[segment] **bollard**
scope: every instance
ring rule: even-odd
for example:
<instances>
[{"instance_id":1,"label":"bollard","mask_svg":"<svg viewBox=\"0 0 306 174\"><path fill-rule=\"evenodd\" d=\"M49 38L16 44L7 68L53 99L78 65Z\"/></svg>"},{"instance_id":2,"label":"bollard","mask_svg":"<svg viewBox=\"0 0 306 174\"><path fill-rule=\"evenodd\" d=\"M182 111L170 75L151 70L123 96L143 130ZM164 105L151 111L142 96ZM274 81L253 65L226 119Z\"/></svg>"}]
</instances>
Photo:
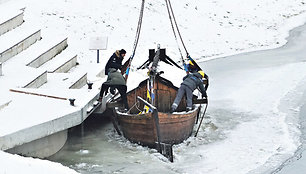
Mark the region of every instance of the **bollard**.
<instances>
[{"instance_id":1,"label":"bollard","mask_svg":"<svg viewBox=\"0 0 306 174\"><path fill-rule=\"evenodd\" d=\"M87 85L88 85L88 89L92 89L93 82L92 84L92 82L88 82Z\"/></svg>"},{"instance_id":2,"label":"bollard","mask_svg":"<svg viewBox=\"0 0 306 174\"><path fill-rule=\"evenodd\" d=\"M71 98L68 100L70 101L70 105L73 106L74 106L74 103L75 99Z\"/></svg>"}]
</instances>

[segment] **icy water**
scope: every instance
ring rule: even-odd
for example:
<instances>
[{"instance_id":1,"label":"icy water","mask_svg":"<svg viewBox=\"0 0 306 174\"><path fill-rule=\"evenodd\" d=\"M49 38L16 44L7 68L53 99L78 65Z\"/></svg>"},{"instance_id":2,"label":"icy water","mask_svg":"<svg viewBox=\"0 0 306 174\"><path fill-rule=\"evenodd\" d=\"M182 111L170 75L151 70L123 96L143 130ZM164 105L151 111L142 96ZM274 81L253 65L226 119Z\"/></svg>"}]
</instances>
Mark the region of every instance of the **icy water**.
<instances>
[{"instance_id":1,"label":"icy water","mask_svg":"<svg viewBox=\"0 0 306 174\"><path fill-rule=\"evenodd\" d=\"M273 77L279 78L279 75L298 71L305 66L306 58L306 25L291 30L287 45L277 49L253 52L213 60L201 64L210 77L211 83L208 93L211 99L205 120L197 138L191 137L181 144L173 147L174 153L174 164L170 162L154 150L131 143L124 138L117 135L107 117L102 117L98 115L92 115L80 126L74 128L69 131L69 138L63 149L49 159L63 164L72 168L81 173L187 173L209 173L213 174L224 173L242 174L247 173L253 174L258 173L290 173L295 174L299 171L305 171L306 158L302 158L305 153L306 125L306 96L305 92L306 86L306 79L294 77L293 82L284 80L283 87L292 82L296 87L283 95L280 87L280 93L275 85L279 80L273 82ZM234 95L226 96L237 89L237 96L242 99L232 99ZM262 84L257 83L264 83L269 91L261 91ZM295 153L289 150L298 147ZM255 82L251 80L256 78L259 82ZM240 104L246 108L239 108ZM292 66L296 67L296 69L289 68ZM294 84L295 80L300 83ZM239 94L244 92L245 96Z\"/></svg>"}]
</instances>

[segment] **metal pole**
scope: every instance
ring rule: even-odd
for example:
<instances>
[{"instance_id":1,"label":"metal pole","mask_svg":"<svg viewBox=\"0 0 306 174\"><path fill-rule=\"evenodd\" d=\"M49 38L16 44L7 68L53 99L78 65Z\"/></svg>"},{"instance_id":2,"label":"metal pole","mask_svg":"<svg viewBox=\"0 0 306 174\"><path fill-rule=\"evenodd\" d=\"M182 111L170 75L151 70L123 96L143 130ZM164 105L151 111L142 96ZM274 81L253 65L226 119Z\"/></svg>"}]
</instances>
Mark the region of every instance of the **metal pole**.
<instances>
[{"instance_id":1,"label":"metal pole","mask_svg":"<svg viewBox=\"0 0 306 174\"><path fill-rule=\"evenodd\" d=\"M195 137L196 137L198 133L200 128L205 115L208 104L208 103L207 101L206 106L205 108L201 119L196 132L194 136Z\"/></svg>"},{"instance_id":2,"label":"metal pole","mask_svg":"<svg viewBox=\"0 0 306 174\"><path fill-rule=\"evenodd\" d=\"M2 74L2 62L0 62L0 77Z\"/></svg>"},{"instance_id":3,"label":"metal pole","mask_svg":"<svg viewBox=\"0 0 306 174\"><path fill-rule=\"evenodd\" d=\"M97 51L97 63L99 63L99 48Z\"/></svg>"}]
</instances>

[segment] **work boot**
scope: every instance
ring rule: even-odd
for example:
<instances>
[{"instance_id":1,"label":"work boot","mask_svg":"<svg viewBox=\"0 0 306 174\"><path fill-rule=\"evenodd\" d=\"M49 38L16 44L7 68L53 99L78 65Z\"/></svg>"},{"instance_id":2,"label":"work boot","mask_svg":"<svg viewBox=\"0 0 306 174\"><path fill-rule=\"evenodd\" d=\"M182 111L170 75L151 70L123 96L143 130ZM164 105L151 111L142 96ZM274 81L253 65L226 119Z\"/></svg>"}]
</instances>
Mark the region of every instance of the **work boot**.
<instances>
[{"instance_id":1,"label":"work boot","mask_svg":"<svg viewBox=\"0 0 306 174\"><path fill-rule=\"evenodd\" d=\"M187 107L186 110L186 112L188 112L192 110L192 108L191 107Z\"/></svg>"},{"instance_id":2,"label":"work boot","mask_svg":"<svg viewBox=\"0 0 306 174\"><path fill-rule=\"evenodd\" d=\"M171 115L176 109L175 107L171 107L170 111Z\"/></svg>"},{"instance_id":3,"label":"work boot","mask_svg":"<svg viewBox=\"0 0 306 174\"><path fill-rule=\"evenodd\" d=\"M125 113L129 110L125 108L121 108L118 110L122 113Z\"/></svg>"}]
</instances>

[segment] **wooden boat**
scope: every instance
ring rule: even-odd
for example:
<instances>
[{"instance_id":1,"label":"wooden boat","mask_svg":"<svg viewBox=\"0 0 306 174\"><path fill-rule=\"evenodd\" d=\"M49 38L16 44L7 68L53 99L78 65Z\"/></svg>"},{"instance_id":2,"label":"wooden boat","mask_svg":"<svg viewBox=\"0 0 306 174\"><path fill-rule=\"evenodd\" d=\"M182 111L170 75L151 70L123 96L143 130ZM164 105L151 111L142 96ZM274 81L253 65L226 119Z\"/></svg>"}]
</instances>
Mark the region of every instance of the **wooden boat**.
<instances>
[{"instance_id":1,"label":"wooden boat","mask_svg":"<svg viewBox=\"0 0 306 174\"><path fill-rule=\"evenodd\" d=\"M172 104L176 96L178 88L176 87L168 80L159 76L155 76L155 85L154 89L156 106L158 113L158 123L160 135L159 139L161 143L171 144L176 144L180 143L188 138L192 133L196 118L199 113L199 108L197 105L192 111L186 112L186 101L184 97L181 102L177 109L173 114L169 113ZM147 83L148 79L140 83L138 87L130 91L127 95L128 103L130 108L130 112L126 113L121 112L117 109L116 111L117 119L124 136L125 137L132 142L151 147L155 147L156 143L158 140L157 130L157 126L154 120L153 116L153 112L145 113L140 113L144 107L144 103L137 102L137 96L142 98L146 98L147 94Z\"/></svg>"}]
</instances>

